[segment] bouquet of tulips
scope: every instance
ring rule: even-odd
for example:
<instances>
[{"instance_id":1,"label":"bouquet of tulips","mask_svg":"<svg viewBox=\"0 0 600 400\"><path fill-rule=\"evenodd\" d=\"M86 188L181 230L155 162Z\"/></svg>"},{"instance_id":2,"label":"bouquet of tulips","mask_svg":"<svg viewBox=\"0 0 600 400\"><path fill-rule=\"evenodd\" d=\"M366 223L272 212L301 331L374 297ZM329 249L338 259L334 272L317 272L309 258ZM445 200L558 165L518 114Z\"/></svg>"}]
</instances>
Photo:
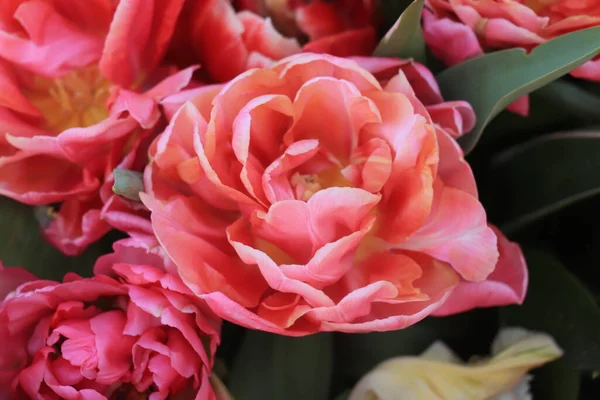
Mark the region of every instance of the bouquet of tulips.
<instances>
[{"instance_id":1,"label":"bouquet of tulips","mask_svg":"<svg viewBox=\"0 0 600 400\"><path fill-rule=\"evenodd\" d=\"M600 101L600 0L0 0L0 400L131 400L135 399L224 400L591 400L600 398Z\"/></svg>"}]
</instances>

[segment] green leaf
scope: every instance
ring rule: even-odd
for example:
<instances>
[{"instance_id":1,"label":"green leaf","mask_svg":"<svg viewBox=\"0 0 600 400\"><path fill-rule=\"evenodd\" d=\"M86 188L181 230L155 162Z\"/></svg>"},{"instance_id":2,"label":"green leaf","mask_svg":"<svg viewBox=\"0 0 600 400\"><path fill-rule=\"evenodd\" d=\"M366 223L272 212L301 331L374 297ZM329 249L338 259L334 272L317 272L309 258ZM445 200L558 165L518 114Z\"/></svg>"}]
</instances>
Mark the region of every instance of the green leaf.
<instances>
[{"instance_id":1,"label":"green leaf","mask_svg":"<svg viewBox=\"0 0 600 400\"><path fill-rule=\"evenodd\" d=\"M600 53L600 26L563 35L538 46L528 54L522 49L512 49L494 52L464 62L442 72L437 77L442 93L447 100L465 100L470 102L477 115L477 123L473 131L461 138L460 142L466 153L470 152L475 146L487 124L507 106L516 99L541 87L564 75Z\"/></svg>"},{"instance_id":2,"label":"green leaf","mask_svg":"<svg viewBox=\"0 0 600 400\"><path fill-rule=\"evenodd\" d=\"M115 179L113 186L113 192L130 200L136 201L140 201L139 193L144 191L143 177L142 173L125 169L117 168L112 171Z\"/></svg>"},{"instance_id":3,"label":"green leaf","mask_svg":"<svg viewBox=\"0 0 600 400\"><path fill-rule=\"evenodd\" d=\"M421 16L424 0L415 0L407 7L389 31L383 37L376 48L373 55L381 57L393 57L410 58L423 63L425 62L426 48L421 26Z\"/></svg>"},{"instance_id":4,"label":"green leaf","mask_svg":"<svg viewBox=\"0 0 600 400\"><path fill-rule=\"evenodd\" d=\"M489 213L491 220L500 225L503 231L510 233L521 229L529 224L569 205L600 193L600 142L600 132L577 131L542 136L523 145L510 149L493 159L485 180L486 184L482 189L482 197L489 206Z\"/></svg>"},{"instance_id":5,"label":"green leaf","mask_svg":"<svg viewBox=\"0 0 600 400\"><path fill-rule=\"evenodd\" d=\"M560 105L564 113L568 114L573 119L578 121L583 121L591 123L596 123L600 122L600 94L565 80L558 80L538 90L540 97L547 97L553 104Z\"/></svg>"},{"instance_id":6,"label":"green leaf","mask_svg":"<svg viewBox=\"0 0 600 400\"><path fill-rule=\"evenodd\" d=\"M248 331L238 355L234 363L228 385L230 391L235 398L242 400L276 400L280 399L293 400L328 400L332 365L332 335L328 333L321 333L300 338L295 338L271 334L258 331Z\"/></svg>"},{"instance_id":7,"label":"green leaf","mask_svg":"<svg viewBox=\"0 0 600 400\"><path fill-rule=\"evenodd\" d=\"M97 257L110 251L110 247L101 242L91 246L87 251L77 257L67 257L44 240L40 233L40 224L36 218L36 210L44 210L40 208L35 208L16 202L5 197L0 197L0 260L7 266L22 266L43 279L61 280L65 273L71 271L86 276L91 275L91 271ZM47 218L51 218L48 214L44 214Z\"/></svg>"},{"instance_id":8,"label":"green leaf","mask_svg":"<svg viewBox=\"0 0 600 400\"><path fill-rule=\"evenodd\" d=\"M564 79L559 79L537 90L530 94L530 111L528 116L524 117L508 111L504 111L491 121L477 145L476 151L497 152L497 150L522 143L542 133L554 132L564 129L571 130L581 128L600 121L600 96L582 88L575 84ZM484 157L489 159L489 155Z\"/></svg>"},{"instance_id":9,"label":"green leaf","mask_svg":"<svg viewBox=\"0 0 600 400\"><path fill-rule=\"evenodd\" d=\"M523 305L506 307L500 310L502 323L506 326L518 326L550 334L564 351L563 359L572 367L582 370L590 370L600 368L600 309L591 295L582 283L572 275L553 256L538 250L533 250L525 253L530 275L530 281L527 296Z\"/></svg>"},{"instance_id":10,"label":"green leaf","mask_svg":"<svg viewBox=\"0 0 600 400\"><path fill-rule=\"evenodd\" d=\"M531 389L534 399L555 400L577 400L579 395L580 383L580 372L571 367L565 360L561 358L533 371L534 378Z\"/></svg>"}]
</instances>

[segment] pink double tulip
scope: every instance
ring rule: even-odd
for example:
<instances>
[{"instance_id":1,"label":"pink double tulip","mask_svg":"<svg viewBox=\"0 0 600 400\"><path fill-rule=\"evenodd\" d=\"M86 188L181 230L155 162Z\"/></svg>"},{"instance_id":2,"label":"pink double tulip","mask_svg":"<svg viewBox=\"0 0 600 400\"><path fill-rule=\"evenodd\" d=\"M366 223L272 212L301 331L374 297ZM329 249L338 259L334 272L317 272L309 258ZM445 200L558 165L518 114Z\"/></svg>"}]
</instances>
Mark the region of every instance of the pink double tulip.
<instances>
[{"instance_id":1,"label":"pink double tulip","mask_svg":"<svg viewBox=\"0 0 600 400\"><path fill-rule=\"evenodd\" d=\"M156 70L173 31L184 0L166 1L157 0L145 1L133 0L111 1L100 0L78 1L11 0L0 3L0 194L30 205L49 205L60 203L58 211L50 211L43 232L49 241L66 254L77 254L108 231L111 223L125 222L119 212L130 209L130 205L113 196L111 189L113 168L142 168L147 162L145 143L160 119L158 103L163 97L176 93L189 83L193 69L184 70L158 83L169 71Z\"/></svg>"},{"instance_id":2,"label":"pink double tulip","mask_svg":"<svg viewBox=\"0 0 600 400\"><path fill-rule=\"evenodd\" d=\"M130 240L116 243L116 252L102 257L97 261L95 278L85 279L70 273L61 282L35 280L20 268L0 268L1 296L7 291L6 282L12 282L15 290L0 302L0 398L9 400L26 398L37 399L95 400L123 398L132 399L143 395L152 400L175 398L206 400L216 399L209 380L216 348L219 342L220 323L203 302L193 295L178 277L165 271L161 257L150 253Z\"/></svg>"},{"instance_id":3,"label":"pink double tulip","mask_svg":"<svg viewBox=\"0 0 600 400\"><path fill-rule=\"evenodd\" d=\"M141 198L151 211L153 229L164 250L173 261L183 281L221 317L250 328L296 336L322 331L368 332L405 328L433 313L447 314L479 307L522 302L528 278L521 250L487 224L485 212L479 201L473 175L454 139L474 126L474 112L466 102L444 102L432 74L421 64L395 59L367 58L347 59L308 53L291 56L269 67L245 72L225 85L202 88L173 115L169 126L151 147L152 162L146 170L146 192ZM165 98L165 104L178 104L180 97Z\"/></svg>"}]
</instances>

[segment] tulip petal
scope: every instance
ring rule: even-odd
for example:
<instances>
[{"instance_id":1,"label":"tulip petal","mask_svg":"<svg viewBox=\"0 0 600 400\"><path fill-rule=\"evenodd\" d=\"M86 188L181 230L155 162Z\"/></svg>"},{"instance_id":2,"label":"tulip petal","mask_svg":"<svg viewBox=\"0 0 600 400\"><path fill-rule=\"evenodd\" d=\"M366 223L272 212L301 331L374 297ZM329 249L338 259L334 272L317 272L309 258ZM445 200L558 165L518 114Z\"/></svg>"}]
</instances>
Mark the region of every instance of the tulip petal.
<instances>
[{"instance_id":1,"label":"tulip petal","mask_svg":"<svg viewBox=\"0 0 600 400\"><path fill-rule=\"evenodd\" d=\"M496 234L487 226L485 211L476 198L460 190L450 187L446 187L438 180L436 187L437 196L438 200L432 209L429 222L405 241L396 245L399 248L422 252L438 259L449 263L464 279L472 281L482 281L494 270L498 257Z\"/></svg>"},{"instance_id":2,"label":"tulip petal","mask_svg":"<svg viewBox=\"0 0 600 400\"><path fill-rule=\"evenodd\" d=\"M491 226L498 239L499 258L495 269L484 282L472 282L462 281L454 291L445 304L434 312L433 315L442 316L460 313L478 307L504 306L514 304L522 304L525 297L528 280L528 273L524 257L518 244L511 242L495 227Z\"/></svg>"},{"instance_id":3,"label":"tulip petal","mask_svg":"<svg viewBox=\"0 0 600 400\"><path fill-rule=\"evenodd\" d=\"M508 391L519 384L522 377L528 371L559 357L563 353L550 336L539 333L524 333L518 340L503 351L486 361L470 365L461 365L451 351L442 343L436 342L420 357L405 356L391 359L382 363L361 379L349 395L349 400L365 400L370 393L384 400L424 399L447 400L461 400L466 398L487 399Z\"/></svg>"}]
</instances>

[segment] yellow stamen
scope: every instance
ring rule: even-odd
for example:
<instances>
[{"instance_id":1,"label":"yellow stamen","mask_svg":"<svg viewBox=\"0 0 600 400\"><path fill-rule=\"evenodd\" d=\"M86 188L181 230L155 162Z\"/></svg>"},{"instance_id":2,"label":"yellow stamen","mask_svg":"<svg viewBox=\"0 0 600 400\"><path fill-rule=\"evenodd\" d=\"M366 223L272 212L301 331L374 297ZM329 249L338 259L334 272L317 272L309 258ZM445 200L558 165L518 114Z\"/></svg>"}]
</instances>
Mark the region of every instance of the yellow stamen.
<instances>
[{"instance_id":1,"label":"yellow stamen","mask_svg":"<svg viewBox=\"0 0 600 400\"><path fill-rule=\"evenodd\" d=\"M105 119L108 115L106 104L109 94L110 83L103 78L96 65L73 71L69 74L59 78L51 79L35 76L33 86L23 92L32 104L39 110L44 118L43 128L51 131L58 132L75 127L85 127L93 125Z\"/></svg>"}]
</instances>

